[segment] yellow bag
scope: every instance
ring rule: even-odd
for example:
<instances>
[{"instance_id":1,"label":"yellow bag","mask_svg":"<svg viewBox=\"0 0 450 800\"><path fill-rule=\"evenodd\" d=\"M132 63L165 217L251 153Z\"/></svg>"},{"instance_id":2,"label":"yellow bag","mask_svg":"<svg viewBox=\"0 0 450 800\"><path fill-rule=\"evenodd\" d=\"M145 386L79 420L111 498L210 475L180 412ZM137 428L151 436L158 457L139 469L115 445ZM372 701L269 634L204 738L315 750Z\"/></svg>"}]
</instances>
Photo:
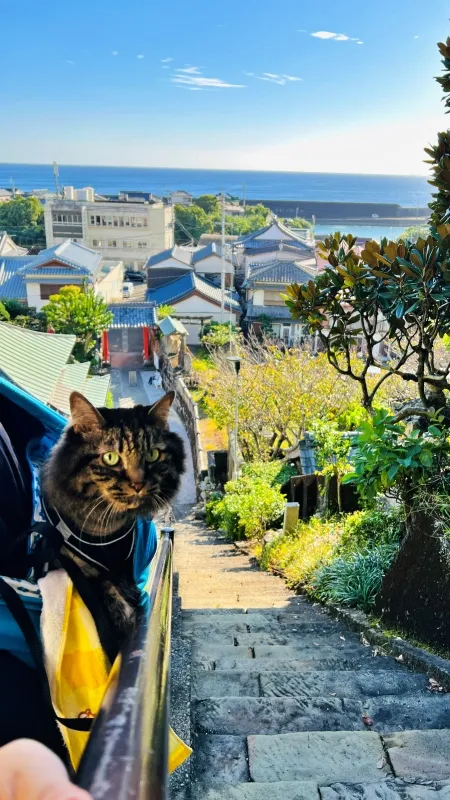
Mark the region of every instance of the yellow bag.
<instances>
[{"instance_id":1,"label":"yellow bag","mask_svg":"<svg viewBox=\"0 0 450 800\"><path fill-rule=\"evenodd\" d=\"M107 658L101 646L93 618L64 570L54 570L39 581L43 605L41 620L41 632L52 701L56 715L62 718L93 718L97 715L107 690L118 676L120 661L119 655L111 669ZM60 729L67 747L73 767L77 769L90 733L75 731L60 724ZM172 772L188 758L192 750L178 738L171 728L169 734L169 756L168 771Z\"/></svg>"}]
</instances>

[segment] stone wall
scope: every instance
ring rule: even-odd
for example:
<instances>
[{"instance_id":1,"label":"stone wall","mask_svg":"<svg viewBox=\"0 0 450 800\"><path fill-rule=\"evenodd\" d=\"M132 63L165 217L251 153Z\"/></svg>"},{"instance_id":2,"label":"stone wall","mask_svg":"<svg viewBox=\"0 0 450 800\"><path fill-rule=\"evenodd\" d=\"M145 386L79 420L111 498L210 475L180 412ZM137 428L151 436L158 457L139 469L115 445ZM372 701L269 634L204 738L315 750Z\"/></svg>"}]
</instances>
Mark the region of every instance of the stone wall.
<instances>
[{"instance_id":1,"label":"stone wall","mask_svg":"<svg viewBox=\"0 0 450 800\"><path fill-rule=\"evenodd\" d=\"M166 391L174 390L176 394L174 404L175 409L183 423L189 438L196 475L195 475L197 486L207 470L207 458L202 446L199 428L199 418L197 405L192 398L189 391L180 375L176 374L167 358L161 353L160 368L160 372L162 379L163 386Z\"/></svg>"}]
</instances>

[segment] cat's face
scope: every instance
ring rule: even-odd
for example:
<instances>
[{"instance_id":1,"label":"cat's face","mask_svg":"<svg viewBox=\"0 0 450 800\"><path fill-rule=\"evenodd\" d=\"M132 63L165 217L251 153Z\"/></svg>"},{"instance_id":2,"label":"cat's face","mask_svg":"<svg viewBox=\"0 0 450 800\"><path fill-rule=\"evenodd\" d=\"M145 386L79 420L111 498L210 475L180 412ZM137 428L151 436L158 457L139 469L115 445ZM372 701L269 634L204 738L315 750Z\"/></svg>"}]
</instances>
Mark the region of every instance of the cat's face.
<instances>
[{"instance_id":1,"label":"cat's face","mask_svg":"<svg viewBox=\"0 0 450 800\"><path fill-rule=\"evenodd\" d=\"M71 512L76 497L80 503L86 502L86 507L94 507L94 501L99 497L98 512L111 507L111 514L123 515L129 513L138 516L151 514L162 508L175 494L179 486L185 458L183 442L179 436L168 429L167 420L174 393L168 393L153 407L138 406L128 409L95 409L81 394L74 392L71 396L72 425L67 430L51 457L46 477L46 491L58 482L58 504L67 499L68 508L59 510Z\"/></svg>"}]
</instances>

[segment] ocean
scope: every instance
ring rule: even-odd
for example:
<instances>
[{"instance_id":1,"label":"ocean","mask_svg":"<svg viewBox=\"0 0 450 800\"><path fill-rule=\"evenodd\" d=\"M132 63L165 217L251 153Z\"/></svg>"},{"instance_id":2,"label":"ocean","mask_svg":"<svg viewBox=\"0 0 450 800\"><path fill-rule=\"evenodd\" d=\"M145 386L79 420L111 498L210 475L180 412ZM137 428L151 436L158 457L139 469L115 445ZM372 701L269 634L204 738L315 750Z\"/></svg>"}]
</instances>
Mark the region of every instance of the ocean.
<instances>
[{"instance_id":1,"label":"ocean","mask_svg":"<svg viewBox=\"0 0 450 800\"><path fill-rule=\"evenodd\" d=\"M72 185L78 188L91 185L98 194L132 190L152 191L157 196L176 190L183 189L196 196L224 191L241 198L273 200L301 200L397 203L408 207L425 206L430 201L431 193L426 177L380 175L216 170L59 165L60 185ZM52 166L43 164L0 164L0 187L9 189L12 180L17 188L27 191L54 187Z\"/></svg>"}]
</instances>

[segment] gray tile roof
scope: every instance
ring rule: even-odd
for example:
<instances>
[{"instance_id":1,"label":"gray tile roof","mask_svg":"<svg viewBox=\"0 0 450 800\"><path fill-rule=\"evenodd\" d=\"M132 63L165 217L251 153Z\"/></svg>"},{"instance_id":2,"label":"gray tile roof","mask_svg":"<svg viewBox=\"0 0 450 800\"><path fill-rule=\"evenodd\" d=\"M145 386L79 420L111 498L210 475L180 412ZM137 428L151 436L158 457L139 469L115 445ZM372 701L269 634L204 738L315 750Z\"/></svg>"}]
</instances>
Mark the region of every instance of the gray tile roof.
<instances>
[{"instance_id":1,"label":"gray tile roof","mask_svg":"<svg viewBox=\"0 0 450 800\"><path fill-rule=\"evenodd\" d=\"M25 263L29 263L30 257L0 257L0 299L9 299L26 300L27 295L25 282L23 276L18 271Z\"/></svg>"},{"instance_id":2,"label":"gray tile roof","mask_svg":"<svg viewBox=\"0 0 450 800\"><path fill-rule=\"evenodd\" d=\"M245 320L254 320L263 315L275 320L283 320L295 323L292 319L290 312L287 306L261 306L248 303Z\"/></svg>"},{"instance_id":3,"label":"gray tile roof","mask_svg":"<svg viewBox=\"0 0 450 800\"><path fill-rule=\"evenodd\" d=\"M11 236L5 231L0 232L0 261L1 257L16 256L23 256L27 255L28 251L26 248L21 247L15 243ZM0 193L2 191L0 188Z\"/></svg>"},{"instance_id":4,"label":"gray tile roof","mask_svg":"<svg viewBox=\"0 0 450 800\"><path fill-rule=\"evenodd\" d=\"M182 277L148 292L147 295L148 299L156 303L156 305L171 304L175 303L195 291L218 304L221 305L221 288L192 272L184 275ZM225 297L225 305L229 310L230 306L237 311L241 311L241 306L239 300L239 295L227 291Z\"/></svg>"},{"instance_id":5,"label":"gray tile roof","mask_svg":"<svg viewBox=\"0 0 450 800\"><path fill-rule=\"evenodd\" d=\"M172 258L184 264L189 266L191 263L192 252L176 245L174 247L165 250L150 257L146 263L145 268L153 266L165 261L170 258Z\"/></svg>"},{"instance_id":6,"label":"gray tile roof","mask_svg":"<svg viewBox=\"0 0 450 800\"><path fill-rule=\"evenodd\" d=\"M153 326L157 324L156 313L156 307L154 303L145 301L137 303L125 303L109 304L108 309L113 313L114 319L109 328L142 327Z\"/></svg>"},{"instance_id":7,"label":"gray tile roof","mask_svg":"<svg viewBox=\"0 0 450 800\"><path fill-rule=\"evenodd\" d=\"M255 241L256 247L269 242L273 244L280 241L280 238L283 242L298 246L306 250L314 250L314 245L307 242L300 236L284 225L277 219L273 219L269 224L262 228L247 235L243 236L236 240L235 245L247 247L251 247L251 242ZM269 231L273 227L277 228L282 235L277 239L272 240L259 238Z\"/></svg>"},{"instance_id":8,"label":"gray tile roof","mask_svg":"<svg viewBox=\"0 0 450 800\"><path fill-rule=\"evenodd\" d=\"M57 274L51 270L60 269L58 268L45 266L48 262L55 261L61 262L61 264L72 269L79 270L80 274L92 275L96 275L101 268L101 262L102 258L101 254L91 249L80 243L68 240L40 252L37 256L33 256L28 269L27 265L21 269L25 275L36 271L40 274Z\"/></svg>"},{"instance_id":9,"label":"gray tile roof","mask_svg":"<svg viewBox=\"0 0 450 800\"><path fill-rule=\"evenodd\" d=\"M0 371L13 382L26 391L43 402L49 404L51 396L54 391L62 370L65 366L75 344L76 337L72 335L43 333L21 328L7 323L0 323Z\"/></svg>"},{"instance_id":10,"label":"gray tile roof","mask_svg":"<svg viewBox=\"0 0 450 800\"><path fill-rule=\"evenodd\" d=\"M244 286L254 286L255 284L266 283L277 284L283 287L293 283L305 283L313 278L313 274L306 270L294 261L280 260L276 259L272 261L259 264L250 264L250 274L244 283Z\"/></svg>"}]
</instances>

